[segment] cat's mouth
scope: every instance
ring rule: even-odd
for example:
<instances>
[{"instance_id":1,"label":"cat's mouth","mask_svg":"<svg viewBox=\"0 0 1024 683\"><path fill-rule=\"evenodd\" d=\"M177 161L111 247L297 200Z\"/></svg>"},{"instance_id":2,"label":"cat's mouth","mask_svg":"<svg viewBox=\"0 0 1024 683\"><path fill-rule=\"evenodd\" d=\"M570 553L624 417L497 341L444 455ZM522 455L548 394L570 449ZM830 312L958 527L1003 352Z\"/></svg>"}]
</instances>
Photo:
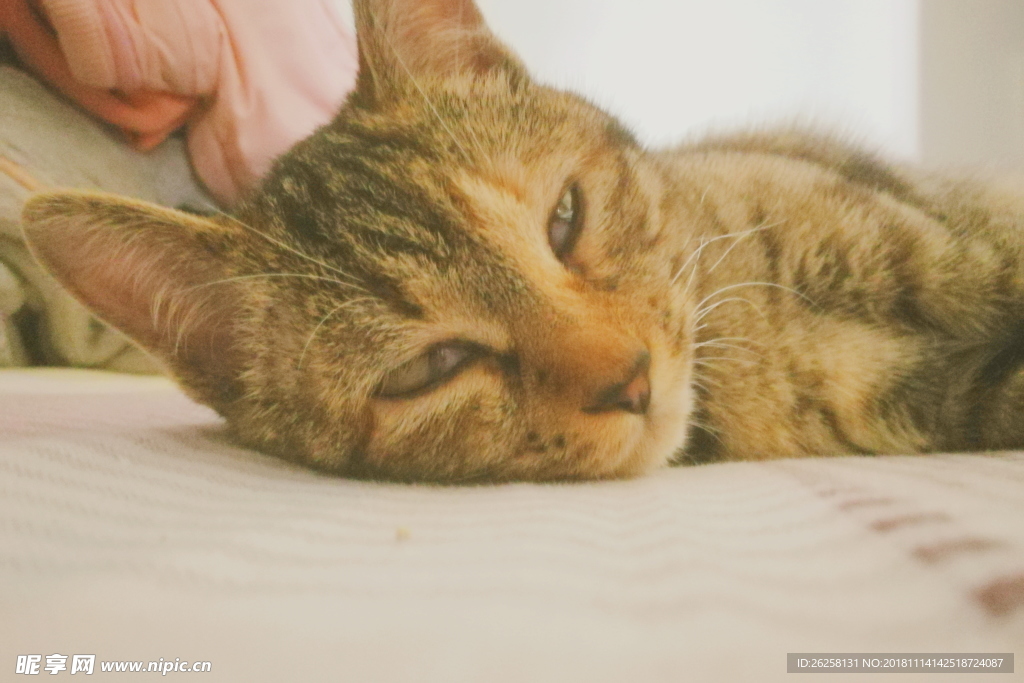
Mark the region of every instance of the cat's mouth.
<instances>
[{"instance_id":1,"label":"cat's mouth","mask_svg":"<svg viewBox=\"0 0 1024 683\"><path fill-rule=\"evenodd\" d=\"M575 462L553 462L541 469L553 474L551 478L600 479L634 477L669 463L676 452L684 446L688 430L688 420L694 401L688 370L648 358L644 364L644 370L610 391L602 411L584 410L572 442L576 442ZM527 450L535 450L536 444L528 441L525 445Z\"/></svg>"},{"instance_id":2,"label":"cat's mouth","mask_svg":"<svg viewBox=\"0 0 1024 683\"><path fill-rule=\"evenodd\" d=\"M634 476L670 463L675 453L685 445L690 415L693 409L694 393L688 379L689 373L685 373L686 377L666 377L666 371L659 376L656 366L652 366L650 405L637 429L639 435L630 451L623 454L623 462L616 476Z\"/></svg>"},{"instance_id":3,"label":"cat's mouth","mask_svg":"<svg viewBox=\"0 0 1024 683\"><path fill-rule=\"evenodd\" d=\"M593 402L583 408L583 412L589 414L598 414L618 411L646 417L650 404L651 394L650 369L650 353L643 350L637 357L626 379L610 386L599 392L595 397Z\"/></svg>"}]
</instances>

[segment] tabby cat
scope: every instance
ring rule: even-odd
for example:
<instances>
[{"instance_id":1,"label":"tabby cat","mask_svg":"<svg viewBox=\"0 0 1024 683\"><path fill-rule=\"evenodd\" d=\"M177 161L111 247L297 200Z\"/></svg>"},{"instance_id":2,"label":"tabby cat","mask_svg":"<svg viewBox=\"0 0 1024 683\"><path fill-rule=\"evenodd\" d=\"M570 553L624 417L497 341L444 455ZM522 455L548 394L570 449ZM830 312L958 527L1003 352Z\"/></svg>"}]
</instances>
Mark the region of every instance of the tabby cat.
<instances>
[{"instance_id":1,"label":"tabby cat","mask_svg":"<svg viewBox=\"0 0 1024 683\"><path fill-rule=\"evenodd\" d=\"M241 442L284 458L347 476L447 482L627 478L667 463L828 455L1024 447L1024 187L946 180L891 167L833 140L787 131L722 137L659 152L645 149L615 120L579 97L533 82L516 57L489 32L472 0L355 0L360 62L358 85L335 120L285 154L233 217L204 218L98 193L66 192L36 196L23 212L27 240L38 257L87 307L165 361L190 395L220 412Z\"/></svg>"}]
</instances>

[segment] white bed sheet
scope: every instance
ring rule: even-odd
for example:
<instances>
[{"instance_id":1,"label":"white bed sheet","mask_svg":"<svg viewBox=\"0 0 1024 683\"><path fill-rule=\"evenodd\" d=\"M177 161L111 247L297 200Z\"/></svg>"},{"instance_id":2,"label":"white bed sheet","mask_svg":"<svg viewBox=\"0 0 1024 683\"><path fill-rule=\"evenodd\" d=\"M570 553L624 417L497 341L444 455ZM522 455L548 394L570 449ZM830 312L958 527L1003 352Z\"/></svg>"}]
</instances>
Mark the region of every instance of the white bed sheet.
<instances>
[{"instance_id":1,"label":"white bed sheet","mask_svg":"<svg viewBox=\"0 0 1024 683\"><path fill-rule=\"evenodd\" d=\"M787 652L1024 652L1024 453L794 460L667 469L634 481L568 485L511 485L459 488L358 482L321 476L231 445L216 415L188 400L164 379L68 370L0 372L0 680L12 679L17 654L95 654L98 660L207 660L213 665L208 681L785 681ZM950 674L940 681L977 680L975 676ZM833 676L803 675L796 680L840 680ZM864 680L912 680L882 674Z\"/></svg>"}]
</instances>

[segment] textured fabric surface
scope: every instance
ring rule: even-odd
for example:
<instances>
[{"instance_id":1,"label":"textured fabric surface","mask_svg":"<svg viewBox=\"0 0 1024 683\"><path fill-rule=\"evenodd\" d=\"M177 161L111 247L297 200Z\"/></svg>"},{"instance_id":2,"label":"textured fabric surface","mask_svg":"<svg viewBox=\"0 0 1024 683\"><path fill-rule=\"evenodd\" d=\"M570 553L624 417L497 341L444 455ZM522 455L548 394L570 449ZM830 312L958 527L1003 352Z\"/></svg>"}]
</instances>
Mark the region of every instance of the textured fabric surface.
<instances>
[{"instance_id":1,"label":"textured fabric surface","mask_svg":"<svg viewBox=\"0 0 1024 683\"><path fill-rule=\"evenodd\" d=\"M354 482L317 475L231 445L216 415L190 402L164 379L54 370L0 372L0 680L14 671L14 654L96 654L98 660L207 659L214 667L203 681L784 681L787 652L1024 652L1024 454L851 458L728 464L668 469L638 480L576 485L511 485L458 488ZM943 681L978 680L966 675L945 675ZM911 680L882 674L864 680ZM811 675L798 680L839 680ZM1021 680L1020 673L992 680Z\"/></svg>"},{"instance_id":2,"label":"textured fabric surface","mask_svg":"<svg viewBox=\"0 0 1024 683\"><path fill-rule=\"evenodd\" d=\"M14 68L0 65L0 366L26 365L31 361L142 372L157 372L156 362L138 350L119 333L101 324L41 269L25 248L19 223L22 205L31 192L18 181L21 174L48 188L97 189L171 206L210 207L211 203L193 179L182 140L173 138L146 155L131 149L113 132L63 101L26 74ZM17 313L37 320L37 324L14 325Z\"/></svg>"}]
</instances>

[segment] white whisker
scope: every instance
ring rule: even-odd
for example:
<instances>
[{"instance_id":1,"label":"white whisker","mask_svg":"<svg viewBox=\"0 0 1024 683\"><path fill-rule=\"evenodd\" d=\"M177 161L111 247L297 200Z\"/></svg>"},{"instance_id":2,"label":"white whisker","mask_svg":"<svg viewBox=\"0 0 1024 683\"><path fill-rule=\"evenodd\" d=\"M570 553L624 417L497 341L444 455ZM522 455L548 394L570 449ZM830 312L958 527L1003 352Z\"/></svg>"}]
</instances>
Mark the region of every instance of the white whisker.
<instances>
[{"instance_id":1,"label":"white whisker","mask_svg":"<svg viewBox=\"0 0 1024 683\"><path fill-rule=\"evenodd\" d=\"M300 258L320 266L329 271L337 274L345 278L350 278L349 274L320 260L313 257L263 232L252 227L235 217L221 211L217 211L218 215L222 216L237 225L245 229L275 245ZM354 283L351 286L359 286Z\"/></svg>"},{"instance_id":2,"label":"white whisker","mask_svg":"<svg viewBox=\"0 0 1024 683\"><path fill-rule=\"evenodd\" d=\"M686 267L693 259L698 258L706 243L702 238L698 247L677 270L670 281L669 286L673 286L681 275Z\"/></svg>"},{"instance_id":3,"label":"white whisker","mask_svg":"<svg viewBox=\"0 0 1024 683\"><path fill-rule=\"evenodd\" d=\"M734 349L757 355L759 357L763 357L762 353L746 347L734 344L710 342L703 342L694 346L694 348L699 348L706 347L722 349Z\"/></svg>"},{"instance_id":4,"label":"white whisker","mask_svg":"<svg viewBox=\"0 0 1024 683\"><path fill-rule=\"evenodd\" d=\"M743 342L759 346L765 345L761 342L747 338L739 337L720 337L712 339L694 345L698 347L705 344L730 341Z\"/></svg>"},{"instance_id":5,"label":"white whisker","mask_svg":"<svg viewBox=\"0 0 1024 683\"><path fill-rule=\"evenodd\" d=\"M262 274L257 274L229 277L205 283L201 283L188 288L184 291L189 291L210 286L253 279L276 278L293 278L308 279L316 281L336 284L347 289L355 288L362 290L362 288L355 284L349 283L333 278L308 274L292 273L266 273Z\"/></svg>"},{"instance_id":6,"label":"white whisker","mask_svg":"<svg viewBox=\"0 0 1024 683\"><path fill-rule=\"evenodd\" d=\"M696 313L694 319L694 323L700 322L704 318L711 312L720 306L727 303L735 301L743 302L753 307L761 315L764 320L768 321L768 317L758 305L745 298L739 297L730 297L700 309Z\"/></svg>"},{"instance_id":7,"label":"white whisker","mask_svg":"<svg viewBox=\"0 0 1024 683\"><path fill-rule=\"evenodd\" d=\"M391 41L389 36L385 33L385 41L392 52L395 58L438 121L448 134L452 140L462 153L467 163L472 159L466 150L456 137L454 133L441 116L434 104L427 95L414 76Z\"/></svg>"},{"instance_id":8,"label":"white whisker","mask_svg":"<svg viewBox=\"0 0 1024 683\"><path fill-rule=\"evenodd\" d=\"M349 300L333 308L324 316L321 319L310 335L298 359L297 368L301 369L303 361L309 347L324 324L335 314L344 308L363 302L371 302L375 300L366 297L357 298Z\"/></svg>"},{"instance_id":9,"label":"white whisker","mask_svg":"<svg viewBox=\"0 0 1024 683\"><path fill-rule=\"evenodd\" d=\"M722 361L726 360L736 362L748 364L756 364L756 361L750 359L738 358L730 356L720 356L716 357L704 357L693 361L694 365L707 367L711 365L710 361Z\"/></svg>"},{"instance_id":10,"label":"white whisker","mask_svg":"<svg viewBox=\"0 0 1024 683\"><path fill-rule=\"evenodd\" d=\"M756 286L772 287L784 290L793 294L806 301L813 306L817 306L817 304L800 292L792 288L775 283L763 282L745 282L731 285L721 288L707 297L697 305L698 310L711 299L727 291L741 287Z\"/></svg>"},{"instance_id":11,"label":"white whisker","mask_svg":"<svg viewBox=\"0 0 1024 683\"><path fill-rule=\"evenodd\" d=\"M720 436L721 430L720 430L701 420L691 417L690 422L690 426L702 430L713 438L725 449L725 443ZM698 464L702 461L689 453L684 449L682 449L673 454L673 460L677 463L682 463L688 461L692 464Z\"/></svg>"},{"instance_id":12,"label":"white whisker","mask_svg":"<svg viewBox=\"0 0 1024 683\"><path fill-rule=\"evenodd\" d=\"M699 246L694 252L679 268L671 280L669 285L674 285L688 264L700 255L700 254L706 246L723 239L732 238L742 238L754 232L771 228L782 224L782 221L777 223L768 225L763 224L743 231L734 232L721 235L705 240L702 236ZM722 259L721 258L708 272L712 271ZM730 251L736 245L732 245L729 250ZM728 254L728 250L723 257Z\"/></svg>"},{"instance_id":13,"label":"white whisker","mask_svg":"<svg viewBox=\"0 0 1024 683\"><path fill-rule=\"evenodd\" d=\"M707 272L709 273L713 272L739 243L745 237L756 232L772 228L782 224L780 222L768 225L762 224L745 232L735 234L737 238L735 242L725 251L719 259Z\"/></svg>"},{"instance_id":14,"label":"white whisker","mask_svg":"<svg viewBox=\"0 0 1024 683\"><path fill-rule=\"evenodd\" d=\"M699 380L695 379L691 380L691 384L700 386L704 391L710 393L710 390L705 385L705 383L709 383L713 386L719 388L723 385L719 380L709 376L698 374L699 370L695 368L694 377L699 377Z\"/></svg>"}]
</instances>

